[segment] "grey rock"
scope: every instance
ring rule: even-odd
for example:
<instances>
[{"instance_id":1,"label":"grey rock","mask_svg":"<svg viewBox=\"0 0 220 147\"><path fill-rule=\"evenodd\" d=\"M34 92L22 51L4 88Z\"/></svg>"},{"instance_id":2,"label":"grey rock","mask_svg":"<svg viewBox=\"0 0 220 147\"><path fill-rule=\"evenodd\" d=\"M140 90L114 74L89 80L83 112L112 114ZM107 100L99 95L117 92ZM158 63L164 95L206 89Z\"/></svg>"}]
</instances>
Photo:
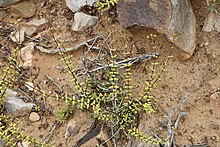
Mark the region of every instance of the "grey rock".
<instances>
[{"instance_id":1,"label":"grey rock","mask_svg":"<svg viewBox=\"0 0 220 147\"><path fill-rule=\"evenodd\" d=\"M98 20L98 17L94 16L92 16L85 14L81 12L78 12L74 14L74 22L72 28L72 30L77 31L84 31L96 24Z\"/></svg>"},{"instance_id":2,"label":"grey rock","mask_svg":"<svg viewBox=\"0 0 220 147\"><path fill-rule=\"evenodd\" d=\"M150 1L142 0L119 0L118 5L117 12L118 10L119 21L124 27L129 28L136 25L152 28L160 33L165 34L168 40L175 44L175 45L188 54L188 59L192 55L196 45L195 43L196 39L196 26L195 28L196 20L192 8L188 0L148 0Z\"/></svg>"},{"instance_id":3,"label":"grey rock","mask_svg":"<svg viewBox=\"0 0 220 147\"><path fill-rule=\"evenodd\" d=\"M69 121L67 125L66 131L64 136L66 137L64 138L69 138L70 136L74 136L78 134L80 130L80 126L76 124L78 123L73 119L69 120Z\"/></svg>"},{"instance_id":4,"label":"grey rock","mask_svg":"<svg viewBox=\"0 0 220 147\"><path fill-rule=\"evenodd\" d=\"M25 38L25 31L21 29L19 31L11 32L10 37L12 41L18 43L18 44L22 44L24 42Z\"/></svg>"},{"instance_id":5,"label":"grey rock","mask_svg":"<svg viewBox=\"0 0 220 147\"><path fill-rule=\"evenodd\" d=\"M66 0L66 4L73 13L74 13L80 10L80 8L86 5L92 6L97 0Z\"/></svg>"},{"instance_id":6,"label":"grey rock","mask_svg":"<svg viewBox=\"0 0 220 147\"><path fill-rule=\"evenodd\" d=\"M22 0L0 0L0 6L7 6L15 3L20 1ZM1 146L0 145L0 147L1 147Z\"/></svg>"},{"instance_id":7,"label":"grey rock","mask_svg":"<svg viewBox=\"0 0 220 147\"><path fill-rule=\"evenodd\" d=\"M204 22L203 31L208 32L215 31L220 32L220 15L215 13L211 13L213 12L209 13Z\"/></svg>"},{"instance_id":8,"label":"grey rock","mask_svg":"<svg viewBox=\"0 0 220 147\"><path fill-rule=\"evenodd\" d=\"M21 112L26 112L31 109L32 109L32 107L36 104L30 103L25 103L22 99L16 98L17 92L13 91L9 89L7 89L6 92L5 96L6 100L4 103L4 107L9 113L14 114L18 113L19 112L20 114L18 115L22 115L26 113L20 113Z\"/></svg>"},{"instance_id":9,"label":"grey rock","mask_svg":"<svg viewBox=\"0 0 220 147\"><path fill-rule=\"evenodd\" d=\"M0 147L3 147L3 143L1 137L0 140Z\"/></svg>"},{"instance_id":10,"label":"grey rock","mask_svg":"<svg viewBox=\"0 0 220 147\"><path fill-rule=\"evenodd\" d=\"M178 47L188 54L190 55L188 57L192 56L195 48L196 46L196 21L194 13L190 3L188 0L171 0L172 6L172 13L171 18L168 29L168 32L165 33L168 39L172 42Z\"/></svg>"}]
</instances>

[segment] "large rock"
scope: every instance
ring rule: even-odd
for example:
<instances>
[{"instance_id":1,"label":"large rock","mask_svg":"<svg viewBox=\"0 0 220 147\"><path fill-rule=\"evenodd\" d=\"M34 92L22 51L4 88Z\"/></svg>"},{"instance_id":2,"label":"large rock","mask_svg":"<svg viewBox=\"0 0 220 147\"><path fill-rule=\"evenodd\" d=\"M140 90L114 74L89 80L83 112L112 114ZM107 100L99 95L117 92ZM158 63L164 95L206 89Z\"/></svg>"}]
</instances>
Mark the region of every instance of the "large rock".
<instances>
[{"instance_id":1,"label":"large rock","mask_svg":"<svg viewBox=\"0 0 220 147\"><path fill-rule=\"evenodd\" d=\"M10 5L14 3L21 1L19 0L0 0L0 6L5 6Z\"/></svg>"},{"instance_id":2,"label":"large rock","mask_svg":"<svg viewBox=\"0 0 220 147\"><path fill-rule=\"evenodd\" d=\"M118 9L119 20L122 25L127 28L136 25L152 28L158 31L158 32L166 35L167 39L173 43L187 54L187 59L192 55L195 48L196 38L196 30L195 26L196 22L194 14L191 6L188 0L120 0L118 3Z\"/></svg>"}]
</instances>

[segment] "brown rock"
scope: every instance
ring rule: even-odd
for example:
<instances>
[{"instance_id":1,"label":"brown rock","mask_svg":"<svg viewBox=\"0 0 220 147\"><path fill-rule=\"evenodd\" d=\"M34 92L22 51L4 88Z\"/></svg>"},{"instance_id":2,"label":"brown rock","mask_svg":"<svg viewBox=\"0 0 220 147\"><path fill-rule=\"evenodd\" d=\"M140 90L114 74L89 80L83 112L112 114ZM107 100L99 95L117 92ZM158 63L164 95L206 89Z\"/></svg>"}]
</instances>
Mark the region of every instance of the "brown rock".
<instances>
[{"instance_id":1,"label":"brown rock","mask_svg":"<svg viewBox=\"0 0 220 147\"><path fill-rule=\"evenodd\" d=\"M30 36L37 33L42 31L46 29L48 26L48 22L45 21L47 20L43 18L41 19L34 19L27 23L23 24L22 23L22 27L21 30L25 31L26 35Z\"/></svg>"},{"instance_id":2,"label":"brown rock","mask_svg":"<svg viewBox=\"0 0 220 147\"><path fill-rule=\"evenodd\" d=\"M20 50L19 54L20 62L20 66L24 67L28 67L32 66L32 62L34 55L33 57L32 53L34 49L35 45L33 42L31 42L27 44L28 45L24 47Z\"/></svg>"},{"instance_id":3,"label":"brown rock","mask_svg":"<svg viewBox=\"0 0 220 147\"><path fill-rule=\"evenodd\" d=\"M29 117L29 120L33 122L40 120L40 115L39 117L38 113L34 112L32 112Z\"/></svg>"},{"instance_id":4,"label":"brown rock","mask_svg":"<svg viewBox=\"0 0 220 147\"><path fill-rule=\"evenodd\" d=\"M169 24L169 20L171 16L171 11L170 6L171 8L171 4L169 1L165 0L150 0L149 2L146 0L120 0L118 3L118 8L119 20L122 25L126 27L129 27L133 25L139 25L148 27L156 29L159 32L163 32L163 33L167 31Z\"/></svg>"},{"instance_id":5,"label":"brown rock","mask_svg":"<svg viewBox=\"0 0 220 147\"><path fill-rule=\"evenodd\" d=\"M32 3L29 1L23 1L18 3L14 5L13 5L10 7L13 11L19 15L24 18L29 18L33 16L35 14L36 10L36 5Z\"/></svg>"},{"instance_id":6,"label":"brown rock","mask_svg":"<svg viewBox=\"0 0 220 147\"><path fill-rule=\"evenodd\" d=\"M120 0L118 4L118 9L119 20L121 24L127 28L132 26L137 25L143 26L155 29L160 33L165 34L168 40L175 44L178 47L189 55L184 57L188 58L191 57L195 48L196 34L195 21L195 17L191 6L188 0L179 1L175 0L148 0L150 1L144 0Z\"/></svg>"}]
</instances>

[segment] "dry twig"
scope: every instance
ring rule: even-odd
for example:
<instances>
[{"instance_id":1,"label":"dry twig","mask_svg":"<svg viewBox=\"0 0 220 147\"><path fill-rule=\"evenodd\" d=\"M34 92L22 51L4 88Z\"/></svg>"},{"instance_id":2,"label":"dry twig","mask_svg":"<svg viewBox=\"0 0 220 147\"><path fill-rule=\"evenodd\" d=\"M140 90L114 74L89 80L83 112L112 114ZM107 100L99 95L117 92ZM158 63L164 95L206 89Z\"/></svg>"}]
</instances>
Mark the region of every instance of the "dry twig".
<instances>
[{"instance_id":1,"label":"dry twig","mask_svg":"<svg viewBox=\"0 0 220 147\"><path fill-rule=\"evenodd\" d=\"M113 63L121 68L124 68L125 66L125 64L132 64L140 62L144 60L148 60L155 57L159 56L159 53L154 53L150 54L144 54L138 57L130 58L120 61L119 61L115 63ZM90 73L95 72L99 70L108 68L112 65L110 64L106 64L108 65L104 65L97 68L91 70L87 70L86 72L78 74L77 76L79 76L87 74L88 72Z\"/></svg>"},{"instance_id":2,"label":"dry twig","mask_svg":"<svg viewBox=\"0 0 220 147\"><path fill-rule=\"evenodd\" d=\"M172 118L173 116L185 102L189 99L189 95L187 93L183 100L179 103L177 107L171 110L168 115L168 125L167 123L168 135L167 140L168 140L166 144L165 143L165 147L171 147L173 145L174 133L172 126ZM184 112L180 113L174 125L175 130L178 126L178 124L181 118L187 114L187 112Z\"/></svg>"},{"instance_id":3,"label":"dry twig","mask_svg":"<svg viewBox=\"0 0 220 147\"><path fill-rule=\"evenodd\" d=\"M78 50L79 48L83 46L87 46L88 48L93 49L100 50L100 48L98 47L93 46L88 44L88 43L93 41L96 40L102 36L100 35L96 36L96 37L80 43L80 44L77 45L69 48L60 48L49 50L44 48L40 46L36 46L36 48L42 52L50 54L54 54L60 52L65 52Z\"/></svg>"}]
</instances>

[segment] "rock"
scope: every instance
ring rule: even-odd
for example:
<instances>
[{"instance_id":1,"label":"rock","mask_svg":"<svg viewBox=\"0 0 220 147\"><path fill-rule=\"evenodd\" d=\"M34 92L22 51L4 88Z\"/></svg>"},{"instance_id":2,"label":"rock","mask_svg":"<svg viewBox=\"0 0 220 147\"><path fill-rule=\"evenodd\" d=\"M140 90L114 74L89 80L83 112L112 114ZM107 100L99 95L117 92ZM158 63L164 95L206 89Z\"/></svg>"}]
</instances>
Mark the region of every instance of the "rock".
<instances>
[{"instance_id":1,"label":"rock","mask_svg":"<svg viewBox=\"0 0 220 147\"><path fill-rule=\"evenodd\" d=\"M86 5L90 6L94 6L92 5L98 0L66 0L66 4L73 13L74 13L80 10L80 8Z\"/></svg>"},{"instance_id":2,"label":"rock","mask_svg":"<svg viewBox=\"0 0 220 147\"><path fill-rule=\"evenodd\" d=\"M37 28L34 26L27 25L24 25L21 27L21 31L25 32L26 35L30 36L34 34L36 32Z\"/></svg>"},{"instance_id":3,"label":"rock","mask_svg":"<svg viewBox=\"0 0 220 147\"><path fill-rule=\"evenodd\" d=\"M13 11L19 15L24 18L29 18L33 16L34 16L34 15L36 11L36 5L33 3L29 1L22 1L18 3L14 5L13 5L10 7L12 10Z\"/></svg>"},{"instance_id":4,"label":"rock","mask_svg":"<svg viewBox=\"0 0 220 147\"><path fill-rule=\"evenodd\" d=\"M45 18L41 18L43 19L34 19L29 22L25 24L22 24L21 30L22 30L27 34L25 35L31 36L35 33L41 32L41 31L45 30L48 26L48 24Z\"/></svg>"},{"instance_id":5,"label":"rock","mask_svg":"<svg viewBox=\"0 0 220 147\"><path fill-rule=\"evenodd\" d=\"M98 20L98 17L94 16L92 16L85 14L81 12L78 12L74 14L74 22L72 28L72 30L77 31L84 31L96 24Z\"/></svg>"},{"instance_id":6,"label":"rock","mask_svg":"<svg viewBox=\"0 0 220 147\"><path fill-rule=\"evenodd\" d=\"M5 6L7 6L15 3L20 1L22 0L0 0L0 7ZM0 147L1 147L1 146L0 145Z\"/></svg>"},{"instance_id":7,"label":"rock","mask_svg":"<svg viewBox=\"0 0 220 147\"><path fill-rule=\"evenodd\" d=\"M170 41L186 53L188 54L187 58L191 57L193 53L196 46L196 20L191 6L188 0L149 0L151 1L143 0L119 0L117 8L119 19L120 24L127 28L131 28L132 26L137 25L152 28L165 35L169 41Z\"/></svg>"},{"instance_id":8,"label":"rock","mask_svg":"<svg viewBox=\"0 0 220 147\"><path fill-rule=\"evenodd\" d=\"M1 137L0 140L0 147L3 147L3 143Z\"/></svg>"},{"instance_id":9,"label":"rock","mask_svg":"<svg viewBox=\"0 0 220 147\"><path fill-rule=\"evenodd\" d=\"M34 112L32 112L29 117L29 120L33 122L40 120L40 115L39 117L38 113Z\"/></svg>"},{"instance_id":10,"label":"rock","mask_svg":"<svg viewBox=\"0 0 220 147\"><path fill-rule=\"evenodd\" d=\"M17 92L13 91L9 89L7 89L6 92L5 96L6 100L4 103L4 107L9 113L14 114L22 112L24 112L25 115L25 112L28 112L26 111L32 109L33 106L35 106L35 104L29 103L24 102L22 99L16 98ZM22 113L21 115L23 115Z\"/></svg>"},{"instance_id":11,"label":"rock","mask_svg":"<svg viewBox=\"0 0 220 147\"><path fill-rule=\"evenodd\" d=\"M25 86L27 87L29 91L33 91L34 89L34 84L31 82L25 82Z\"/></svg>"},{"instance_id":12,"label":"rock","mask_svg":"<svg viewBox=\"0 0 220 147\"><path fill-rule=\"evenodd\" d=\"M215 31L220 32L220 15L216 13L211 13L213 12L209 13L204 22L203 29L203 31L208 32Z\"/></svg>"},{"instance_id":13,"label":"rock","mask_svg":"<svg viewBox=\"0 0 220 147\"><path fill-rule=\"evenodd\" d=\"M28 45L22 48L21 49L19 53L19 59L20 61L19 66L26 67L31 67L32 65L33 56L32 53L34 50L35 44L32 42L31 42L27 44Z\"/></svg>"},{"instance_id":14,"label":"rock","mask_svg":"<svg viewBox=\"0 0 220 147\"><path fill-rule=\"evenodd\" d=\"M43 19L33 19L27 23L26 24L22 24L21 30L25 32L26 34L26 35L30 36L34 34L35 33L36 33L40 32L44 30L48 27L48 23L45 18L41 18Z\"/></svg>"},{"instance_id":15,"label":"rock","mask_svg":"<svg viewBox=\"0 0 220 147\"><path fill-rule=\"evenodd\" d=\"M211 122L209 126L210 126L211 130L212 129L218 130L220 127L218 123L212 122Z\"/></svg>"},{"instance_id":16,"label":"rock","mask_svg":"<svg viewBox=\"0 0 220 147\"><path fill-rule=\"evenodd\" d=\"M211 95L210 98L210 105L212 112L215 116L219 118L220 116L220 112L219 114L220 110L220 91L217 91Z\"/></svg>"},{"instance_id":17,"label":"rock","mask_svg":"<svg viewBox=\"0 0 220 147\"><path fill-rule=\"evenodd\" d=\"M80 130L81 127L78 125L77 126L77 122L73 119L69 120L69 121L67 125L66 131L64 136L66 137L64 138L69 138L70 136L74 136L78 134Z\"/></svg>"},{"instance_id":18,"label":"rock","mask_svg":"<svg viewBox=\"0 0 220 147\"><path fill-rule=\"evenodd\" d=\"M29 146L28 141L24 142L18 142L17 146L20 147L28 147Z\"/></svg>"},{"instance_id":19,"label":"rock","mask_svg":"<svg viewBox=\"0 0 220 147\"><path fill-rule=\"evenodd\" d=\"M12 41L16 43L21 44L24 42L25 38L25 31L23 30L18 30L20 31L12 32L11 31L10 37Z\"/></svg>"}]
</instances>

